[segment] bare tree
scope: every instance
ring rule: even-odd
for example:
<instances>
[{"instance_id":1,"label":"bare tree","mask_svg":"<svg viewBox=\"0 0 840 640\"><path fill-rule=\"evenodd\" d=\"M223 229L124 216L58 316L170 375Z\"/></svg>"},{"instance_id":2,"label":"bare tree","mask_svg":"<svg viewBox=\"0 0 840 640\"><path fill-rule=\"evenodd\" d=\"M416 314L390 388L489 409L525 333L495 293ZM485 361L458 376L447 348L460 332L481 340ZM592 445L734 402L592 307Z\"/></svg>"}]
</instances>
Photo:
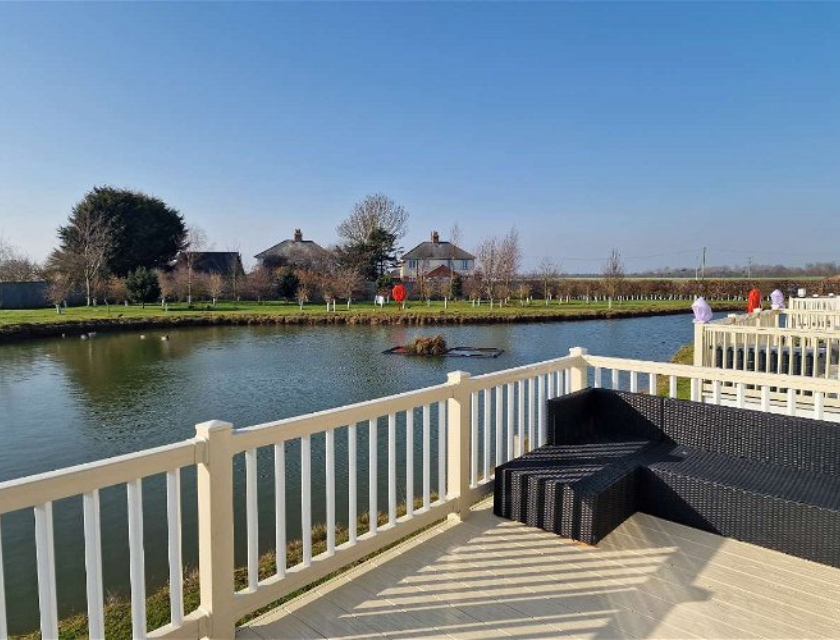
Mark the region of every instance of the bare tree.
<instances>
[{"instance_id":1,"label":"bare tree","mask_svg":"<svg viewBox=\"0 0 840 640\"><path fill-rule=\"evenodd\" d=\"M450 246L449 267L450 271L449 278L449 291L443 296L454 297L454 281L456 258L456 254L461 242L462 233L460 227L456 221L450 230Z\"/></svg>"},{"instance_id":2,"label":"bare tree","mask_svg":"<svg viewBox=\"0 0 840 640\"><path fill-rule=\"evenodd\" d=\"M126 287L125 279L115 276L111 276L107 281L104 288L106 305L110 301L116 303L128 301L128 291Z\"/></svg>"},{"instance_id":3,"label":"bare tree","mask_svg":"<svg viewBox=\"0 0 840 640\"><path fill-rule=\"evenodd\" d=\"M495 236L484 240L480 243L476 251L478 267L481 273L481 279L482 289L490 301L491 307L496 296L496 292L499 282L500 256L499 240Z\"/></svg>"},{"instance_id":4,"label":"bare tree","mask_svg":"<svg viewBox=\"0 0 840 640\"><path fill-rule=\"evenodd\" d=\"M523 282L518 285L517 289L517 293L520 300L520 304L524 306L526 303L530 303L531 285L526 282Z\"/></svg>"},{"instance_id":5,"label":"bare tree","mask_svg":"<svg viewBox=\"0 0 840 640\"><path fill-rule=\"evenodd\" d=\"M362 286L363 282L361 275L356 269L350 268L340 268L333 274L333 284L340 297L346 299L348 311L350 308L352 298L356 291Z\"/></svg>"},{"instance_id":6,"label":"bare tree","mask_svg":"<svg viewBox=\"0 0 840 640\"><path fill-rule=\"evenodd\" d=\"M41 268L38 264L16 248L10 244L0 235L0 282L20 282L38 280L42 278Z\"/></svg>"},{"instance_id":7,"label":"bare tree","mask_svg":"<svg viewBox=\"0 0 840 640\"><path fill-rule=\"evenodd\" d=\"M499 252L498 271L499 279L507 294L501 297L506 300L509 299L513 281L517 276L521 267L521 250L518 232L513 227L506 236L502 238L499 244Z\"/></svg>"},{"instance_id":8,"label":"bare tree","mask_svg":"<svg viewBox=\"0 0 840 640\"><path fill-rule=\"evenodd\" d=\"M559 276L560 270L556 263L550 257L545 257L538 264L536 273L543 286L544 299L547 307L551 298L553 285L556 280Z\"/></svg>"},{"instance_id":9,"label":"bare tree","mask_svg":"<svg viewBox=\"0 0 840 640\"><path fill-rule=\"evenodd\" d=\"M92 304L95 280L103 278L106 270L107 260L115 241L115 231L108 221L90 208L81 203L75 207L68 224L57 231L62 245L54 251L50 259L51 266L74 281L84 285L87 307Z\"/></svg>"},{"instance_id":10,"label":"bare tree","mask_svg":"<svg viewBox=\"0 0 840 640\"><path fill-rule=\"evenodd\" d=\"M256 298L258 302L263 303L265 299L271 295L273 284L271 272L264 267L258 267L251 272L247 277L247 283L250 294Z\"/></svg>"},{"instance_id":11,"label":"bare tree","mask_svg":"<svg viewBox=\"0 0 840 640\"><path fill-rule=\"evenodd\" d=\"M186 300L188 305L192 304L193 288L194 280L193 275L197 254L205 250L207 243L207 237L206 233L202 228L195 225L191 225L186 228L184 259L186 265L187 277L187 285Z\"/></svg>"},{"instance_id":12,"label":"bare tree","mask_svg":"<svg viewBox=\"0 0 840 640\"><path fill-rule=\"evenodd\" d=\"M212 299L212 304L215 308L218 299L223 293L225 285L225 277L220 273L216 272L208 275L206 281L208 293Z\"/></svg>"},{"instance_id":13,"label":"bare tree","mask_svg":"<svg viewBox=\"0 0 840 640\"><path fill-rule=\"evenodd\" d=\"M174 274L160 271L158 273L158 282L161 295L161 306L165 306L168 299L176 293L177 287Z\"/></svg>"},{"instance_id":14,"label":"bare tree","mask_svg":"<svg viewBox=\"0 0 840 640\"><path fill-rule=\"evenodd\" d=\"M314 295L317 290L321 280L321 276L317 272L306 270L299 270L297 274L299 282L296 294L296 298L302 311L304 303L309 301L310 296Z\"/></svg>"},{"instance_id":15,"label":"bare tree","mask_svg":"<svg viewBox=\"0 0 840 640\"><path fill-rule=\"evenodd\" d=\"M356 203L350 216L338 226L337 231L339 236L351 244L360 244L368 242L374 232L380 229L389 234L393 235L396 240L401 239L406 233L409 214L403 207L384 194L377 193L366 196L362 202Z\"/></svg>"},{"instance_id":16,"label":"bare tree","mask_svg":"<svg viewBox=\"0 0 840 640\"><path fill-rule=\"evenodd\" d=\"M620 253L617 248L613 248L604 265L602 272L604 285L609 297L609 307L612 308L612 302L625 276L623 261Z\"/></svg>"},{"instance_id":17,"label":"bare tree","mask_svg":"<svg viewBox=\"0 0 840 640\"><path fill-rule=\"evenodd\" d=\"M49 299L55 306L57 314L61 314L61 306L66 300L72 289L72 282L68 275L58 272L54 272L50 277L48 283L47 294Z\"/></svg>"},{"instance_id":18,"label":"bare tree","mask_svg":"<svg viewBox=\"0 0 840 640\"><path fill-rule=\"evenodd\" d=\"M239 291L241 283L241 278L245 274L240 272L241 256L241 247L239 241L234 241L227 244L227 251L234 254L228 268L227 274L230 283L231 297L235 304L239 298Z\"/></svg>"}]
</instances>

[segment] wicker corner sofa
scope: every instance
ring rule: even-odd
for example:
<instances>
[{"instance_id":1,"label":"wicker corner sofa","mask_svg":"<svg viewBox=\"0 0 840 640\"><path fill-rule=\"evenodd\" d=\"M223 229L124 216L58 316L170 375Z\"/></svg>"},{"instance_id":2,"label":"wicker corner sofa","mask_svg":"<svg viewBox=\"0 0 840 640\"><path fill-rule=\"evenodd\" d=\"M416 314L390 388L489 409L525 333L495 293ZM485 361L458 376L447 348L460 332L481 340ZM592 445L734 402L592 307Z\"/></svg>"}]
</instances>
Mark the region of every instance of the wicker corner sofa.
<instances>
[{"instance_id":1,"label":"wicker corner sofa","mask_svg":"<svg viewBox=\"0 0 840 640\"><path fill-rule=\"evenodd\" d=\"M497 468L493 510L496 514L594 545L628 517L638 511L840 568L840 424L604 389L587 389L548 401L548 444Z\"/></svg>"}]
</instances>

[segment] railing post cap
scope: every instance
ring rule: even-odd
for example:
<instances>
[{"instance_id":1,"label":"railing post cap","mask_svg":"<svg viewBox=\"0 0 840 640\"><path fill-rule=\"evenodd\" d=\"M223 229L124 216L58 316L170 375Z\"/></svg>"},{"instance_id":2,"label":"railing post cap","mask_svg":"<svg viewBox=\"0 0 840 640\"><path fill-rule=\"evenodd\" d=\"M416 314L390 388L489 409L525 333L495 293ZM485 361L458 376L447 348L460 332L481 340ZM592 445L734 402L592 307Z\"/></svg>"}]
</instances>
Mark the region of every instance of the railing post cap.
<instances>
[{"instance_id":1,"label":"railing post cap","mask_svg":"<svg viewBox=\"0 0 840 640\"><path fill-rule=\"evenodd\" d=\"M468 372L459 370L457 371L447 373L447 384L456 384L471 377L471 374Z\"/></svg>"},{"instance_id":2,"label":"railing post cap","mask_svg":"<svg viewBox=\"0 0 840 640\"><path fill-rule=\"evenodd\" d=\"M569 354L572 356L582 356L588 354L588 349L581 347L574 347L569 349Z\"/></svg>"},{"instance_id":3,"label":"railing post cap","mask_svg":"<svg viewBox=\"0 0 840 640\"><path fill-rule=\"evenodd\" d=\"M208 438L213 433L228 431L232 431L233 427L232 423L220 420L210 420L196 425L196 436Z\"/></svg>"}]
</instances>

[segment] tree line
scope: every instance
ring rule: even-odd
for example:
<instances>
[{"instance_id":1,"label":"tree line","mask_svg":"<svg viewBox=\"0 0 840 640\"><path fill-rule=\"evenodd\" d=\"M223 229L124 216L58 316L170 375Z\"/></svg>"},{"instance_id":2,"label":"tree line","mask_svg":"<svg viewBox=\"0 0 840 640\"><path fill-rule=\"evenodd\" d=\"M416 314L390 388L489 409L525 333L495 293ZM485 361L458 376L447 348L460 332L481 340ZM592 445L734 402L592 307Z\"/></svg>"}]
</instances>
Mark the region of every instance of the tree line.
<instances>
[{"instance_id":1,"label":"tree line","mask_svg":"<svg viewBox=\"0 0 840 640\"><path fill-rule=\"evenodd\" d=\"M314 301L333 305L340 300L349 305L372 288L386 297L395 282L390 273L400 264L401 242L408 230L409 211L384 194L371 194L352 206L349 216L336 227L340 242L323 252L305 256L291 264L276 266L259 265L246 274L235 259L228 268L206 274L197 268L196 259L208 246L206 234L196 225L187 225L182 214L159 198L138 191L102 186L91 189L71 210L66 224L57 228L58 245L41 266L0 238L0 281L48 280L48 294L58 312L73 292L81 293L86 304L159 303L205 301L214 306L218 300L283 300L301 305ZM506 235L485 237L476 247L476 268L470 273L431 277L429 261L419 260L408 285L412 300L422 301L462 299L497 306L532 303L536 297L545 303L579 300L671 299L704 295L711 300L740 299L756 283L754 279L708 278L703 280L627 277L619 249L613 248L598 277L586 278L564 275L560 263L546 257L531 274L522 274L522 250L515 226ZM791 294L801 283L794 278L798 273L761 282L766 294L776 288ZM460 242L460 230L456 224L449 235L452 251ZM827 282L812 288L815 293L834 291L838 285ZM837 272L837 264L808 266L822 270Z\"/></svg>"}]
</instances>

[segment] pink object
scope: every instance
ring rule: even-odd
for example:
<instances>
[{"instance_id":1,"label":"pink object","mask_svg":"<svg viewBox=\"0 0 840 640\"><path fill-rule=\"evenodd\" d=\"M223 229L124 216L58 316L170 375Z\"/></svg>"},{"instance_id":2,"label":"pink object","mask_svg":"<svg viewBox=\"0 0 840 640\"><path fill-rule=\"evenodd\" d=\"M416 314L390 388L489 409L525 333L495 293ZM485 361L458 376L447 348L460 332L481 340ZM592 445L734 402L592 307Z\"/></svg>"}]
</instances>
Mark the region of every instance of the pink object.
<instances>
[{"instance_id":1,"label":"pink object","mask_svg":"<svg viewBox=\"0 0 840 640\"><path fill-rule=\"evenodd\" d=\"M694 323L708 323L712 318L712 310L703 296L698 296L691 306L695 316Z\"/></svg>"}]
</instances>

